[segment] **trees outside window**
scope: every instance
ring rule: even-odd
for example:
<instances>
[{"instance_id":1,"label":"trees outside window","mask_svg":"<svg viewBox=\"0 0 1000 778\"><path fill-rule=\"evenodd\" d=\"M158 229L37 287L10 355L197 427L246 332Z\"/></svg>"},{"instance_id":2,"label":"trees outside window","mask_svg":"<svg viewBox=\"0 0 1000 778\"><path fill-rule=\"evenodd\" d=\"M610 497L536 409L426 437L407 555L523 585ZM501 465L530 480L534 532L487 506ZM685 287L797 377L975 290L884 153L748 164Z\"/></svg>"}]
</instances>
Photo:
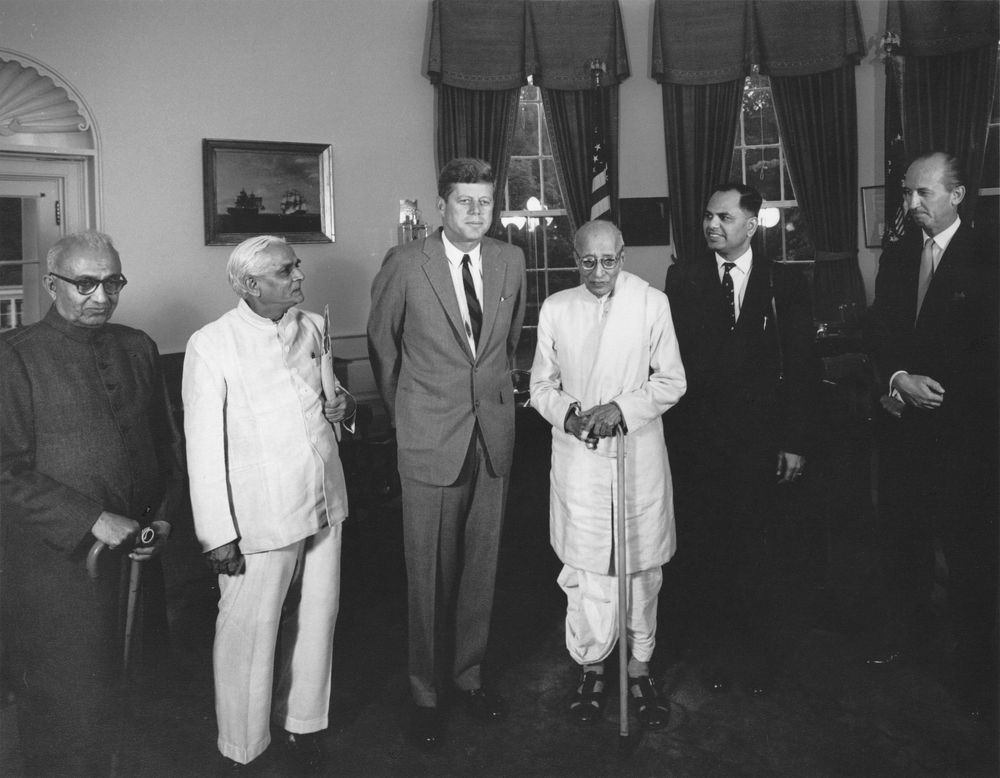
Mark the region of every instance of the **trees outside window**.
<instances>
[{"instance_id":1,"label":"trees outside window","mask_svg":"<svg viewBox=\"0 0 1000 778\"><path fill-rule=\"evenodd\" d=\"M765 254L778 261L811 261L814 257L814 249L803 218L797 204L788 171L779 131L769 79L754 66L752 74L746 77L731 167L731 178L757 188L765 200L761 213L759 230Z\"/></svg>"},{"instance_id":2,"label":"trees outside window","mask_svg":"<svg viewBox=\"0 0 1000 778\"><path fill-rule=\"evenodd\" d=\"M538 314L543 301L549 294L580 284L572 249L572 228L553 154L539 87L529 84L521 89L518 117L506 185L502 200L501 222L508 242L521 247L526 259L527 287L527 306L524 330L517 351L515 368L530 369L537 337Z\"/></svg>"}]
</instances>

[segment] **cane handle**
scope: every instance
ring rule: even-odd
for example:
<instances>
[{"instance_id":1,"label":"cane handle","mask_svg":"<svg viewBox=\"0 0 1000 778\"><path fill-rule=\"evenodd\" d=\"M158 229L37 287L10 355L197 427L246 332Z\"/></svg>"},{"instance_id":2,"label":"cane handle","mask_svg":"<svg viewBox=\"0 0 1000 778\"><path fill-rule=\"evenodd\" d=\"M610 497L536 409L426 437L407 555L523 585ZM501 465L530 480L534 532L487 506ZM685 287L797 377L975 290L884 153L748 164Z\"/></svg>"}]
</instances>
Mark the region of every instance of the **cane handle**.
<instances>
[{"instance_id":1,"label":"cane handle","mask_svg":"<svg viewBox=\"0 0 1000 778\"><path fill-rule=\"evenodd\" d=\"M106 546L103 542L98 540L94 542L87 554L86 559L86 567L89 577L93 580L98 579L100 575L98 565L98 558L100 554Z\"/></svg>"}]
</instances>

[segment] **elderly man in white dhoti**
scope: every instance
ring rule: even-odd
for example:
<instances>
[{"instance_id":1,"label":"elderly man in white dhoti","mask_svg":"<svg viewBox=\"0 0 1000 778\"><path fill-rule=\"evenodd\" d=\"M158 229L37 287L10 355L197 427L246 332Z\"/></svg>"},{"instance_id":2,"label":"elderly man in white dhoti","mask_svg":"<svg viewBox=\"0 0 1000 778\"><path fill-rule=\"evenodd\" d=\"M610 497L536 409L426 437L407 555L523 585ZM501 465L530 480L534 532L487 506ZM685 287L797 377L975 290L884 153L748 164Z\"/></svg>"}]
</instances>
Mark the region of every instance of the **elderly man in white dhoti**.
<instances>
[{"instance_id":1,"label":"elderly man in white dhoti","mask_svg":"<svg viewBox=\"0 0 1000 778\"><path fill-rule=\"evenodd\" d=\"M567 595L566 640L571 657L582 667L582 677L571 702L571 714L582 724L600 719L605 701L604 662L617 641L618 608L614 542L618 488L625 488L628 592L627 634L629 691L642 725L650 730L666 725L670 708L660 699L649 666L655 644L657 600L662 581L662 566L673 556L675 541L671 477L660 416L685 393L686 381L666 296L623 268L625 254L622 234L610 221L589 221L577 231L574 243L582 284L547 297L541 309L531 380L531 403L553 427L550 491L550 540L564 566L557 580ZM626 485L617 484L615 428L623 426L627 457L636 465L628 469Z\"/></svg>"}]
</instances>

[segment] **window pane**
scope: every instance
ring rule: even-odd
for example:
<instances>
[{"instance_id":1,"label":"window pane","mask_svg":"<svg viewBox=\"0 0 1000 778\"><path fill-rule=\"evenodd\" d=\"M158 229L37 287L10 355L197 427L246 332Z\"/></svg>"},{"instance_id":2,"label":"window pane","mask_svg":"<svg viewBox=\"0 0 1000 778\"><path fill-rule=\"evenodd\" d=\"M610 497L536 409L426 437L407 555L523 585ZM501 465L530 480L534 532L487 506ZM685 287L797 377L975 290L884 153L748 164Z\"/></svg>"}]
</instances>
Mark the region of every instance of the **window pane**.
<instances>
[{"instance_id":1,"label":"window pane","mask_svg":"<svg viewBox=\"0 0 1000 778\"><path fill-rule=\"evenodd\" d=\"M575 269L571 271L566 270L552 271L548 272L548 291L549 295L562 290L577 287L580 283L580 279L579 272Z\"/></svg>"},{"instance_id":2,"label":"window pane","mask_svg":"<svg viewBox=\"0 0 1000 778\"><path fill-rule=\"evenodd\" d=\"M533 156L539 154L538 133L538 116L540 106L536 103L529 103L521 102L519 109L512 148L512 155L526 155Z\"/></svg>"},{"instance_id":3,"label":"window pane","mask_svg":"<svg viewBox=\"0 0 1000 778\"><path fill-rule=\"evenodd\" d=\"M523 210L527 208L527 200L532 197L541 198L539 179L539 163L538 159L513 158L510 164L508 178L508 189L509 195L508 210Z\"/></svg>"},{"instance_id":4,"label":"window pane","mask_svg":"<svg viewBox=\"0 0 1000 778\"><path fill-rule=\"evenodd\" d=\"M730 170L730 178L734 181L744 181L744 172L742 168L742 152L740 148L736 148L733 153Z\"/></svg>"},{"instance_id":5,"label":"window pane","mask_svg":"<svg viewBox=\"0 0 1000 778\"><path fill-rule=\"evenodd\" d=\"M779 160L778 147L748 148L746 155L747 171L746 183L758 189L766 200L781 200Z\"/></svg>"},{"instance_id":6,"label":"window pane","mask_svg":"<svg viewBox=\"0 0 1000 778\"><path fill-rule=\"evenodd\" d=\"M527 288L525 325L537 326L538 318L538 313L542 302L545 296L545 274L537 271L530 271L526 274Z\"/></svg>"},{"instance_id":7,"label":"window pane","mask_svg":"<svg viewBox=\"0 0 1000 778\"><path fill-rule=\"evenodd\" d=\"M541 252L537 251L533 233L527 226L528 220L523 216L515 223L508 224L506 229L508 242L521 248L525 257L526 268L530 271L534 269L543 268L544 256Z\"/></svg>"},{"instance_id":8,"label":"window pane","mask_svg":"<svg viewBox=\"0 0 1000 778\"><path fill-rule=\"evenodd\" d=\"M1000 126L994 125L989 128L986 142L985 161L980 188L993 188L1000 187L1000 152L998 148L1000 144Z\"/></svg>"},{"instance_id":9,"label":"window pane","mask_svg":"<svg viewBox=\"0 0 1000 778\"><path fill-rule=\"evenodd\" d=\"M787 260L814 260L814 248L808 233L803 215L798 207L782 208L782 220L785 238L785 255Z\"/></svg>"},{"instance_id":10,"label":"window pane","mask_svg":"<svg viewBox=\"0 0 1000 778\"><path fill-rule=\"evenodd\" d=\"M0 260L7 261L19 261L23 259L22 234L22 208L21 199L17 197L2 197L0 201ZM18 265L0 265L0 286L15 286L20 287L22 283L22 267Z\"/></svg>"},{"instance_id":11,"label":"window pane","mask_svg":"<svg viewBox=\"0 0 1000 778\"><path fill-rule=\"evenodd\" d=\"M555 163L553 159L543 159L542 163L545 191L542 200L545 209L561 209L565 207L563 200L562 193L557 174Z\"/></svg>"},{"instance_id":12,"label":"window pane","mask_svg":"<svg viewBox=\"0 0 1000 778\"><path fill-rule=\"evenodd\" d=\"M545 228L547 247L547 267L552 268L574 268L575 273L575 261L572 244L572 233L569 215L550 217L551 221L547 221Z\"/></svg>"},{"instance_id":13,"label":"window pane","mask_svg":"<svg viewBox=\"0 0 1000 778\"><path fill-rule=\"evenodd\" d=\"M782 174L783 189L781 199L786 200L792 200L796 199L787 166L787 164L782 165Z\"/></svg>"}]
</instances>

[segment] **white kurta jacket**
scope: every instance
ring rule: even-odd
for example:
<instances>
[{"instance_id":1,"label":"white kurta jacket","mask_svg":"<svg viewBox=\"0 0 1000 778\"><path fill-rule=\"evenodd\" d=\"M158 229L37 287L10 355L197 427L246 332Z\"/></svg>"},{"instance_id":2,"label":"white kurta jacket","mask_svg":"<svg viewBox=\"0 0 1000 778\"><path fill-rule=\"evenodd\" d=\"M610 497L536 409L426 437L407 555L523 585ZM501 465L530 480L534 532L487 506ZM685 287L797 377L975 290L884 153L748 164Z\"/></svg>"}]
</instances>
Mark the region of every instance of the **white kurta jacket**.
<instances>
[{"instance_id":1,"label":"white kurta jacket","mask_svg":"<svg viewBox=\"0 0 1000 778\"><path fill-rule=\"evenodd\" d=\"M579 402L583 410L613 401L620 407L626 423L626 518L628 573L632 573L663 565L676 549L671 477L660 416L685 393L686 381L666 296L633 274L621 271L602 322L598 316L602 302L582 285L547 297L541 308L537 344L531 375L531 403L553 427L550 491L550 540L563 564L602 574L608 574L616 529L613 521L618 493L615 438L603 438L596 450L589 450L583 442L564 432L564 421L572 403Z\"/></svg>"},{"instance_id":2,"label":"white kurta jacket","mask_svg":"<svg viewBox=\"0 0 1000 778\"><path fill-rule=\"evenodd\" d=\"M347 495L334 427L324 419L320 370L322 316L291 307L277 323L256 315L242 300L237 307L193 334L186 348L182 386L190 491L196 534L205 552L237 539L243 554L277 549L315 534L322 526L341 522L347 515Z\"/></svg>"}]
</instances>

